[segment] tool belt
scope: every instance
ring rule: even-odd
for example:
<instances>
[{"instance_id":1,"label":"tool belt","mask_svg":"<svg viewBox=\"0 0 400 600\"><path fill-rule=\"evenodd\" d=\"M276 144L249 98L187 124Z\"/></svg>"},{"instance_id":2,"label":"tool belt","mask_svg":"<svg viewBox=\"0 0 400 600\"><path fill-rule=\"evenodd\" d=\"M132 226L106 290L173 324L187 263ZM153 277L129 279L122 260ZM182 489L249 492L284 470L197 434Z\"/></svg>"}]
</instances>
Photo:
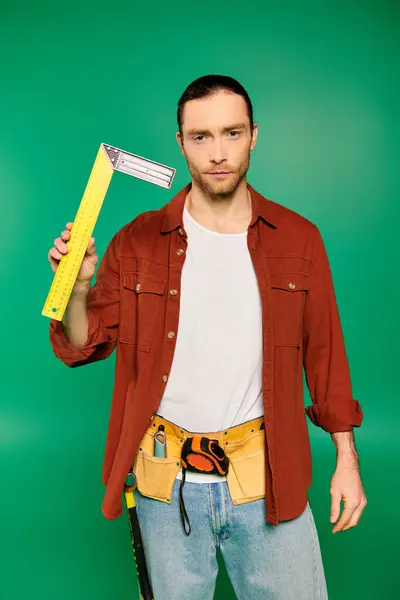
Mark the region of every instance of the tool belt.
<instances>
[{"instance_id":1,"label":"tool belt","mask_svg":"<svg viewBox=\"0 0 400 600\"><path fill-rule=\"evenodd\" d=\"M180 491L180 506L182 521L186 535L190 535L190 523L188 532L184 521L188 519L184 506L182 490L185 480L186 470L197 471L205 473L216 473L225 476L233 504L240 504L257 500L265 496L265 435L263 417L248 421L239 425L216 432L196 433L184 429L156 414L145 432L132 466L139 492L145 496L167 503L171 503L172 491L178 473L182 467L182 477ZM154 456L154 436L161 424L166 435L166 457Z\"/></svg>"}]
</instances>

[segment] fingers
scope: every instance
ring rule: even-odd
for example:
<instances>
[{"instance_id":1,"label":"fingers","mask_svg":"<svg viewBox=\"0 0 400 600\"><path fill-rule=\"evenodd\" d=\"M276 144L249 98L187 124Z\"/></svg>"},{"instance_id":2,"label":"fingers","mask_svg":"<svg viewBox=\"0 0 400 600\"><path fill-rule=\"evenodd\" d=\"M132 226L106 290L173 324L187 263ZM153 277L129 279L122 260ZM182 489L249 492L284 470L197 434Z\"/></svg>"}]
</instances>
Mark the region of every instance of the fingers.
<instances>
[{"instance_id":1,"label":"fingers","mask_svg":"<svg viewBox=\"0 0 400 600\"><path fill-rule=\"evenodd\" d=\"M54 247L49 250L48 255L48 259L50 263L53 273L55 273L58 267L59 262L62 258L62 254L58 251L56 247Z\"/></svg>"},{"instance_id":2,"label":"fingers","mask_svg":"<svg viewBox=\"0 0 400 600\"><path fill-rule=\"evenodd\" d=\"M348 529L356 525L360 519L362 510L361 506L360 506L355 509L347 522L343 525L342 529L343 531Z\"/></svg>"},{"instance_id":3,"label":"fingers","mask_svg":"<svg viewBox=\"0 0 400 600\"><path fill-rule=\"evenodd\" d=\"M69 240L71 235L69 231L65 231L61 233L61 237L54 239L54 247L50 251L52 257L60 260L62 256L68 253L68 247L65 242ZM88 245L87 254L91 255L97 253L94 245L95 239L91 237Z\"/></svg>"},{"instance_id":4,"label":"fingers","mask_svg":"<svg viewBox=\"0 0 400 600\"><path fill-rule=\"evenodd\" d=\"M61 237L54 239L54 245L57 250L62 254L67 254L68 250L68 248L66 244Z\"/></svg>"},{"instance_id":5,"label":"fingers","mask_svg":"<svg viewBox=\"0 0 400 600\"><path fill-rule=\"evenodd\" d=\"M48 259L51 265L53 272L56 272L60 259L61 261L62 256L68 253L68 248L66 242L70 240L71 235L71 231L73 223L71 222L66 224L66 229L62 232L60 237L54 240L54 246L49 250L48 255Z\"/></svg>"},{"instance_id":6,"label":"fingers","mask_svg":"<svg viewBox=\"0 0 400 600\"><path fill-rule=\"evenodd\" d=\"M367 505L367 501L365 497L364 497L354 511L350 519L347 523L343 528L343 531L355 526L356 526L360 519L363 511L366 505Z\"/></svg>"},{"instance_id":7,"label":"fingers","mask_svg":"<svg viewBox=\"0 0 400 600\"><path fill-rule=\"evenodd\" d=\"M331 494L331 515L330 519L331 523L336 522L339 517L340 511L340 506L341 496L338 494Z\"/></svg>"},{"instance_id":8,"label":"fingers","mask_svg":"<svg viewBox=\"0 0 400 600\"><path fill-rule=\"evenodd\" d=\"M354 504L345 503L345 507L339 520L335 525L332 531L332 533L336 533L337 531L341 530L345 527L352 517L355 510L356 510L357 506L358 505Z\"/></svg>"},{"instance_id":9,"label":"fingers","mask_svg":"<svg viewBox=\"0 0 400 600\"><path fill-rule=\"evenodd\" d=\"M61 238L63 241L67 241L69 240L71 236L71 232L68 230L64 230L61 234Z\"/></svg>"},{"instance_id":10,"label":"fingers","mask_svg":"<svg viewBox=\"0 0 400 600\"><path fill-rule=\"evenodd\" d=\"M62 231L60 236L54 240L54 246L49 250L48 255L48 260L50 261L52 269L55 272L62 257L68 253L68 249L67 242L69 242L71 238L71 231L73 226L73 222L67 222L66 225L66 229ZM95 238L91 237L89 241L87 250L86 254L90 256L96 256Z\"/></svg>"},{"instance_id":11,"label":"fingers","mask_svg":"<svg viewBox=\"0 0 400 600\"><path fill-rule=\"evenodd\" d=\"M54 241L54 245L57 249L59 253L64 254L68 253L68 248L65 242L69 241L71 237L71 230L74 222L70 222L66 224L66 228L65 230L61 232L61 236L60 237L55 239Z\"/></svg>"},{"instance_id":12,"label":"fingers","mask_svg":"<svg viewBox=\"0 0 400 600\"><path fill-rule=\"evenodd\" d=\"M58 251L56 247L52 247L49 251L48 256L48 258L52 263L52 259L58 262L62 257L62 254Z\"/></svg>"}]
</instances>

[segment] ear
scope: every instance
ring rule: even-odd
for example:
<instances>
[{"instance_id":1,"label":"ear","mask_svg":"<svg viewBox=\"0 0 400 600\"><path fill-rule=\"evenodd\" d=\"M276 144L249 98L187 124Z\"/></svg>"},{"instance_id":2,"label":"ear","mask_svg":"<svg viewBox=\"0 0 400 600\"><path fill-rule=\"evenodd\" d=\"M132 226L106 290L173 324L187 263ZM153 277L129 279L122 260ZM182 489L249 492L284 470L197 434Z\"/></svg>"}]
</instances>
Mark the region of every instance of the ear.
<instances>
[{"instance_id":1,"label":"ear","mask_svg":"<svg viewBox=\"0 0 400 600\"><path fill-rule=\"evenodd\" d=\"M183 143L183 139L179 131L176 134L176 139L181 151L182 154L185 158L185 153Z\"/></svg>"},{"instance_id":2,"label":"ear","mask_svg":"<svg viewBox=\"0 0 400 600\"><path fill-rule=\"evenodd\" d=\"M250 148L250 151L254 150L255 147L257 142L258 134L258 126L255 122L253 125L252 140Z\"/></svg>"}]
</instances>

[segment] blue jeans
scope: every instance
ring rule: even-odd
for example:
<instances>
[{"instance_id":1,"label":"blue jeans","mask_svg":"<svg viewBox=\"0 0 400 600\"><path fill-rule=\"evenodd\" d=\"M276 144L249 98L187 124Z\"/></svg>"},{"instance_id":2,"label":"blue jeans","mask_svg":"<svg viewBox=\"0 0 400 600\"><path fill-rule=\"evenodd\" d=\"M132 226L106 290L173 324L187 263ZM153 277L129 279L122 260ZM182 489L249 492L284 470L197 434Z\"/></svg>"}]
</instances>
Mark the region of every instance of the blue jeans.
<instances>
[{"instance_id":1,"label":"blue jeans","mask_svg":"<svg viewBox=\"0 0 400 600\"><path fill-rule=\"evenodd\" d=\"M136 489L134 493L149 573L155 600L213 600L218 569L216 553L220 550L238 600L326 600L328 596L317 531L311 509L308 503L304 512L297 518L273 526L265 522L265 499L258 500L240 505L233 505L226 481L211 483L184 483L183 496L191 527L191 534L187 537L182 526L179 508L179 491L180 481L176 479L170 505L144 496Z\"/></svg>"}]
</instances>

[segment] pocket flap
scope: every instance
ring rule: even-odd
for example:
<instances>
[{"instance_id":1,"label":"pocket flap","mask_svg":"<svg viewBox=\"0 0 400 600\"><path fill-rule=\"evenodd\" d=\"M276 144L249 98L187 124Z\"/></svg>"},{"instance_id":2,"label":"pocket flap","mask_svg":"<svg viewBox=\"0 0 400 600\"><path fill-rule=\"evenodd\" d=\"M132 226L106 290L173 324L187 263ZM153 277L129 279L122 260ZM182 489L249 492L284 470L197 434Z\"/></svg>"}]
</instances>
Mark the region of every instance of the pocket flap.
<instances>
[{"instance_id":1,"label":"pocket flap","mask_svg":"<svg viewBox=\"0 0 400 600\"><path fill-rule=\"evenodd\" d=\"M153 293L162 295L165 291L166 281L157 278L148 274L140 273L123 273L123 284L125 288L132 290L138 293Z\"/></svg>"},{"instance_id":2,"label":"pocket flap","mask_svg":"<svg viewBox=\"0 0 400 600\"><path fill-rule=\"evenodd\" d=\"M285 290L290 292L303 291L307 291L309 288L309 278L305 274L301 273L285 273L275 272L270 274L270 287L276 289L280 289Z\"/></svg>"}]
</instances>

